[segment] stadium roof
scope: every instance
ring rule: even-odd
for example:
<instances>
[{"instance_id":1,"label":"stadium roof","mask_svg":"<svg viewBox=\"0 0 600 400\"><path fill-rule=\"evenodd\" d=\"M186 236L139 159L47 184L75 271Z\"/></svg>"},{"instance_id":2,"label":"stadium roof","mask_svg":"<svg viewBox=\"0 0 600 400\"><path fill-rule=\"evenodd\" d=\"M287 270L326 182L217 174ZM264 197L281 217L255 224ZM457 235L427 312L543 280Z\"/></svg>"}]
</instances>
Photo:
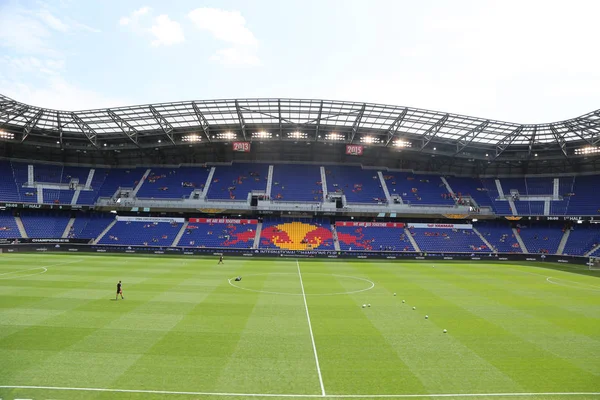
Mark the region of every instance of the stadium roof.
<instances>
[{"instance_id":1,"label":"stadium roof","mask_svg":"<svg viewBox=\"0 0 600 400\"><path fill-rule=\"evenodd\" d=\"M160 143L167 145L189 144L193 142L221 142L261 140L326 141L373 146L397 146L419 151L427 150L434 143L452 145L457 156L470 149L491 152L496 158L507 149L524 149L530 154L538 150L559 150L566 158L572 149L584 146L593 149L600 143L600 110L564 121L536 124L520 124L407 107L340 101L297 99L244 99L189 101L131 106L79 111L63 111L30 106L0 95L0 140L10 140L34 144L76 148L153 147Z\"/></svg>"}]
</instances>

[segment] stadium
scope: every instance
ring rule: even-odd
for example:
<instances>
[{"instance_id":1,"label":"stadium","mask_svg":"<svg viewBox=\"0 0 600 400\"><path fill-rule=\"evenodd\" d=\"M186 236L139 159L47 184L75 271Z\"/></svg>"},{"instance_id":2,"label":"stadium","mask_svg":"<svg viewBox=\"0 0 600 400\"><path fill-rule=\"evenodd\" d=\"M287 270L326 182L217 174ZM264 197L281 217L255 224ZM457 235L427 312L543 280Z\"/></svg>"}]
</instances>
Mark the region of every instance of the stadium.
<instances>
[{"instance_id":1,"label":"stadium","mask_svg":"<svg viewBox=\"0 0 600 400\"><path fill-rule=\"evenodd\" d=\"M600 110L560 122L525 125L399 106L323 100L257 99L193 101L68 112L31 106L4 96L0 100L0 359L0 398L70 399L273 398L599 398L599 332L600 203L596 191L600 183ZM113 299L115 282L123 281L123 293Z\"/></svg>"}]
</instances>

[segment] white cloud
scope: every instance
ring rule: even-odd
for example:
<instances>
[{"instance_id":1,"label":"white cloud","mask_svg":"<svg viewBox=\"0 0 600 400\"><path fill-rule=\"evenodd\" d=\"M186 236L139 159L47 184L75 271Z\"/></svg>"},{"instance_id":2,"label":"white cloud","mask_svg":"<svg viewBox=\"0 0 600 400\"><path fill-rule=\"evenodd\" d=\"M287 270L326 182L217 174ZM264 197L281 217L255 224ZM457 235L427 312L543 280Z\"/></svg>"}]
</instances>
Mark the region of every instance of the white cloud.
<instances>
[{"instance_id":1,"label":"white cloud","mask_svg":"<svg viewBox=\"0 0 600 400\"><path fill-rule=\"evenodd\" d=\"M254 46L258 45L258 41L252 32L245 26L246 22L245 18L241 15L239 11L230 11L212 8L199 8L190 12L188 16L199 29L209 31L215 38L232 44Z\"/></svg>"},{"instance_id":2,"label":"white cloud","mask_svg":"<svg viewBox=\"0 0 600 400\"><path fill-rule=\"evenodd\" d=\"M31 105L55 109L73 111L99 108L112 107L130 104L124 99L107 97L94 91L83 89L70 83L60 76L54 76L47 80L44 85L34 87L28 83L20 81L8 81L0 79L0 92L13 99Z\"/></svg>"},{"instance_id":3,"label":"white cloud","mask_svg":"<svg viewBox=\"0 0 600 400\"><path fill-rule=\"evenodd\" d=\"M155 18L155 24L149 29L156 39L152 41L152 46L171 45L183 42L185 39L182 28L179 23L170 19L168 15L161 15Z\"/></svg>"},{"instance_id":4,"label":"white cloud","mask_svg":"<svg viewBox=\"0 0 600 400\"><path fill-rule=\"evenodd\" d=\"M129 16L121 17L119 20L119 24L122 26L126 26L130 25L134 27L138 25L139 21L143 16L148 14L152 9L149 7L145 6L133 11Z\"/></svg>"},{"instance_id":5,"label":"white cloud","mask_svg":"<svg viewBox=\"0 0 600 400\"><path fill-rule=\"evenodd\" d=\"M69 26L62 21L58 18L53 15L46 9L42 9L36 14L46 25L55 30L61 32L65 32L69 31Z\"/></svg>"},{"instance_id":6,"label":"white cloud","mask_svg":"<svg viewBox=\"0 0 600 400\"><path fill-rule=\"evenodd\" d=\"M198 29L209 32L214 38L232 45L232 47L222 48L210 57L211 61L218 62L226 66L256 66L261 65L260 57L256 54L259 43L257 39L252 32L246 26L246 21L239 11L231 11L213 8L198 8L188 13L188 17Z\"/></svg>"},{"instance_id":7,"label":"white cloud","mask_svg":"<svg viewBox=\"0 0 600 400\"><path fill-rule=\"evenodd\" d=\"M234 47L232 48L226 48L218 50L215 54L210 57L210 60L218 62L226 66L258 66L262 64L258 56L252 51L242 48L238 48Z\"/></svg>"}]
</instances>

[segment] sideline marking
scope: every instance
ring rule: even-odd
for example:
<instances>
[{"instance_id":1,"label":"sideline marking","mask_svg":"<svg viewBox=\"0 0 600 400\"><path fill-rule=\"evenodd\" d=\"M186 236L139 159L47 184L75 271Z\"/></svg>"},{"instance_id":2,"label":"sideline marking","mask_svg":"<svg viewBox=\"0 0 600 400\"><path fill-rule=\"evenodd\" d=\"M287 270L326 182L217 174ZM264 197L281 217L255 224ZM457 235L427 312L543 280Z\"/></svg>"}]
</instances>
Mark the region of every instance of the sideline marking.
<instances>
[{"instance_id":1,"label":"sideline marking","mask_svg":"<svg viewBox=\"0 0 600 400\"><path fill-rule=\"evenodd\" d=\"M487 396L491 397L538 396L600 396L600 392L551 392L529 393L474 393L452 394L412 394L352 395L335 394L331 395L303 394L282 394L232 393L210 392L192 392L180 391L121 389L91 388L57 387L45 386L18 386L2 385L0 388L11 389L31 389L73 391L104 392L123 393L169 394L180 395L236 397L270 397L293 398L416 398L421 397L425 398L444 397L483 397Z\"/></svg>"},{"instance_id":2,"label":"sideline marking","mask_svg":"<svg viewBox=\"0 0 600 400\"><path fill-rule=\"evenodd\" d=\"M307 303L306 296L304 289L302 277L298 260L296 260L297 267L303 298L307 317L310 334L313 348L317 371L321 389L322 396L326 396L325 390L322 377L316 348L311 322Z\"/></svg>"},{"instance_id":3,"label":"sideline marking","mask_svg":"<svg viewBox=\"0 0 600 400\"><path fill-rule=\"evenodd\" d=\"M371 284L371 286L367 288L353 291L346 292L328 293L312 293L304 294L306 296L329 296L338 295L353 294L362 292L370 290L375 286L375 283L365 278L343 275L334 274L318 273L312 273L310 274L319 275L333 276L365 281ZM232 276L228 281L230 285L236 288L253 292L260 293L283 295L296 296L303 296L302 293L293 293L277 292L258 290L238 286L231 282L236 278ZM294 273L262 273L260 274L248 274L243 276L251 276L274 275L297 275Z\"/></svg>"},{"instance_id":4,"label":"sideline marking","mask_svg":"<svg viewBox=\"0 0 600 400\"><path fill-rule=\"evenodd\" d=\"M577 289L591 290L592 291L600 292L600 286L589 285L589 284L557 278L552 277L548 276L546 279L547 282L560 286L565 287ZM563 284L558 282L554 282L552 279L556 280L570 283L571 285L567 284Z\"/></svg>"}]
</instances>

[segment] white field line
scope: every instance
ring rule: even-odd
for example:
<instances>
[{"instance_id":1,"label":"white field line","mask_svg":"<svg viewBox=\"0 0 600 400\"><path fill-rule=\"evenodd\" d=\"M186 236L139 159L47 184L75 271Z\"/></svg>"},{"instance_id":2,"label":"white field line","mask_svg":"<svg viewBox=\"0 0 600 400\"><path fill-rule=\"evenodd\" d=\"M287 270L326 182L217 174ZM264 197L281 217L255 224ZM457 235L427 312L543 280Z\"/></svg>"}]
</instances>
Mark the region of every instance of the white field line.
<instances>
[{"instance_id":1,"label":"white field line","mask_svg":"<svg viewBox=\"0 0 600 400\"><path fill-rule=\"evenodd\" d=\"M1 278L0 279L15 279L32 276L42 274L47 272L47 268L75 263L77 262L84 261L81 259L76 260L54 264L26 269L14 271L9 272L0 274ZM23 275L19 275L14 277L6 275L11 275L26 271L30 271L32 270L43 270L43 271L31 274Z\"/></svg>"},{"instance_id":2,"label":"white field line","mask_svg":"<svg viewBox=\"0 0 600 400\"><path fill-rule=\"evenodd\" d=\"M303 394L280 394L268 393L264 394L254 393L235 393L213 392L170 391L162 390L122 389L61 387L41 386L23 386L1 385L0 389L21 389L44 390L67 391L103 392L122 393L135 393L202 396L239 397L253 397L308 398L409 398L462 397L514 397L525 396L529 397L544 396L587 396L600 397L600 392L555 392L525 393L477 393L439 394L381 394L370 395L366 394L362 395L358 394L353 395L335 394L331 395Z\"/></svg>"},{"instance_id":3,"label":"white field line","mask_svg":"<svg viewBox=\"0 0 600 400\"><path fill-rule=\"evenodd\" d=\"M317 371L321 389L322 396L326 396L326 392L324 386L321 372L319 362L317 351L314 338L308 307L302 277L298 260L296 260L297 267L303 298L307 317L311 340L313 348Z\"/></svg>"}]
</instances>

